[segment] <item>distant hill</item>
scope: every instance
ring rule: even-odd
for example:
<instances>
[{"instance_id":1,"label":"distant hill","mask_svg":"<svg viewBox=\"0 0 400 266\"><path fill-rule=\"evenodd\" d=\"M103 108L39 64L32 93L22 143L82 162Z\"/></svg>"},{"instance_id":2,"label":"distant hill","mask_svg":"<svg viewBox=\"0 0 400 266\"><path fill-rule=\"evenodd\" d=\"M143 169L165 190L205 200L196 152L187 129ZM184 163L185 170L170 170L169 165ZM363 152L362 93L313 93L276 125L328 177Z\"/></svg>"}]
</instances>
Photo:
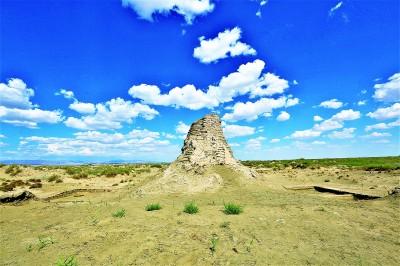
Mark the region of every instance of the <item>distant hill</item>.
<instances>
[{"instance_id":1,"label":"distant hill","mask_svg":"<svg viewBox=\"0 0 400 266\"><path fill-rule=\"evenodd\" d=\"M161 163L159 162L153 162L141 160L131 160L133 161L125 160L121 160L99 161L63 161L41 160L0 160L0 163L10 165L8 164L29 165L71 165L92 164L118 164L139 163Z\"/></svg>"}]
</instances>

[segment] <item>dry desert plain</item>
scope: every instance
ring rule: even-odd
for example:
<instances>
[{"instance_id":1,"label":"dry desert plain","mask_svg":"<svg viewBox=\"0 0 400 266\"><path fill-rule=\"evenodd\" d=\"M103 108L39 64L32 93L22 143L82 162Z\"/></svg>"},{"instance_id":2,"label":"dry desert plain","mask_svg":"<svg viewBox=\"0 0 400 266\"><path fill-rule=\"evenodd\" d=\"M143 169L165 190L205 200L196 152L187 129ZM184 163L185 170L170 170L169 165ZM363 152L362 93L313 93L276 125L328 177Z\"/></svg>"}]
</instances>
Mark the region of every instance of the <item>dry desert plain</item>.
<instances>
[{"instance_id":1,"label":"dry desert plain","mask_svg":"<svg viewBox=\"0 0 400 266\"><path fill-rule=\"evenodd\" d=\"M399 265L400 237L400 196L387 196L394 187L399 186L400 157L373 158L271 161L247 161L242 163L258 172L256 180L243 180L232 171L217 165L214 170L222 176L223 184L218 190L198 193L167 193L147 194L139 193L140 187L159 177L168 165L162 164L92 165L70 166L12 166L4 165L0 168L1 200L26 190L32 192L36 199L0 204L0 265ZM351 194L339 194L315 191L311 186L329 187L383 198L356 201ZM226 202L240 205L242 212L237 215L229 215L224 212ZM198 213L188 214L183 211L187 202L193 202L198 208ZM160 210L146 211L146 206L152 203L159 204Z\"/></svg>"}]
</instances>

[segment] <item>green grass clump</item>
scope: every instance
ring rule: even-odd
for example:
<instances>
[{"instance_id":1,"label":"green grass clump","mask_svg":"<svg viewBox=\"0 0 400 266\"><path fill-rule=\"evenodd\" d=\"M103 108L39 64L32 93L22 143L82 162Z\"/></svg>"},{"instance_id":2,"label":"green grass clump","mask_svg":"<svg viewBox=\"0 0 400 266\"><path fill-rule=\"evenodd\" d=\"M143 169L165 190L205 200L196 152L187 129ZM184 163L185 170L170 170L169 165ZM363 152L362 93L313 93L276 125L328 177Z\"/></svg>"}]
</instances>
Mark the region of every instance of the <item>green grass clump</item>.
<instances>
[{"instance_id":1,"label":"green grass clump","mask_svg":"<svg viewBox=\"0 0 400 266\"><path fill-rule=\"evenodd\" d=\"M193 214L198 213L199 209L196 203L194 202L188 202L190 203L186 203L186 206L185 204L183 212L190 214Z\"/></svg>"},{"instance_id":2,"label":"green grass clump","mask_svg":"<svg viewBox=\"0 0 400 266\"><path fill-rule=\"evenodd\" d=\"M76 266L78 265L75 256L69 256L65 258L61 258L56 262L56 266Z\"/></svg>"},{"instance_id":3,"label":"green grass clump","mask_svg":"<svg viewBox=\"0 0 400 266\"><path fill-rule=\"evenodd\" d=\"M211 242L210 249L212 254L214 254L216 252L217 242L218 244L218 239L215 235L211 238Z\"/></svg>"},{"instance_id":4,"label":"green grass clump","mask_svg":"<svg viewBox=\"0 0 400 266\"><path fill-rule=\"evenodd\" d=\"M26 247L27 252L31 252L33 249L33 245L32 244L28 244Z\"/></svg>"},{"instance_id":5,"label":"green grass clump","mask_svg":"<svg viewBox=\"0 0 400 266\"><path fill-rule=\"evenodd\" d=\"M121 218L125 216L126 212L126 211L125 209L121 209L119 210L115 211L117 212L112 213L112 216L115 218Z\"/></svg>"},{"instance_id":6,"label":"green grass clump","mask_svg":"<svg viewBox=\"0 0 400 266\"><path fill-rule=\"evenodd\" d=\"M243 211L242 207L236 204L232 203L228 203L224 204L224 213L230 215L237 215L243 212Z\"/></svg>"},{"instance_id":7,"label":"green grass clump","mask_svg":"<svg viewBox=\"0 0 400 266\"><path fill-rule=\"evenodd\" d=\"M151 203L153 204L148 204L145 208L146 211L151 211L160 210L162 208L160 204L158 203Z\"/></svg>"},{"instance_id":8,"label":"green grass clump","mask_svg":"<svg viewBox=\"0 0 400 266\"><path fill-rule=\"evenodd\" d=\"M54 240L50 237L45 237L39 236L38 239L38 249L39 251L44 248L52 244L54 244Z\"/></svg>"}]
</instances>

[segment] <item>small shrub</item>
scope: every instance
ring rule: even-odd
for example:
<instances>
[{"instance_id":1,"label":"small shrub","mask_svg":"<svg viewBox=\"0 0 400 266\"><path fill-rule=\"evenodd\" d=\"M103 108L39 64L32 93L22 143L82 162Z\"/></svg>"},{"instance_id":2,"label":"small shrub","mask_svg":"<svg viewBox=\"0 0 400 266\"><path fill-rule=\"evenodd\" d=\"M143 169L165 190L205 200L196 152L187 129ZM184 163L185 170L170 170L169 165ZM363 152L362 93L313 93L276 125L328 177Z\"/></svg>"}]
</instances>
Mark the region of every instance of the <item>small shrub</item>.
<instances>
[{"instance_id":1,"label":"small shrub","mask_svg":"<svg viewBox=\"0 0 400 266\"><path fill-rule=\"evenodd\" d=\"M213 255L215 253L218 241L218 239L215 235L211 238L211 242L210 249Z\"/></svg>"},{"instance_id":2,"label":"small shrub","mask_svg":"<svg viewBox=\"0 0 400 266\"><path fill-rule=\"evenodd\" d=\"M15 187L11 184L5 183L3 183L0 187L0 191L6 192L13 191Z\"/></svg>"},{"instance_id":3,"label":"small shrub","mask_svg":"<svg viewBox=\"0 0 400 266\"><path fill-rule=\"evenodd\" d=\"M188 202L190 203L186 203L186 206L185 204L183 212L190 214L193 214L198 213L199 209L196 203L194 202Z\"/></svg>"},{"instance_id":4,"label":"small shrub","mask_svg":"<svg viewBox=\"0 0 400 266\"><path fill-rule=\"evenodd\" d=\"M19 186L23 186L28 185L22 180L14 180L9 183L16 187Z\"/></svg>"},{"instance_id":5,"label":"small shrub","mask_svg":"<svg viewBox=\"0 0 400 266\"><path fill-rule=\"evenodd\" d=\"M115 211L117 212L112 213L112 216L115 218L121 218L125 216L126 212L126 211L125 209L121 209L119 210Z\"/></svg>"},{"instance_id":6,"label":"small shrub","mask_svg":"<svg viewBox=\"0 0 400 266\"><path fill-rule=\"evenodd\" d=\"M38 179L32 178L27 180L30 182L37 183L41 183L41 179Z\"/></svg>"},{"instance_id":7,"label":"small shrub","mask_svg":"<svg viewBox=\"0 0 400 266\"><path fill-rule=\"evenodd\" d=\"M38 239L38 249L39 251L44 248L54 243L53 239L50 237L43 237L39 236Z\"/></svg>"},{"instance_id":8,"label":"small shrub","mask_svg":"<svg viewBox=\"0 0 400 266\"><path fill-rule=\"evenodd\" d=\"M17 165L11 165L7 167L5 171L6 174L9 174L13 172L14 171L14 167Z\"/></svg>"},{"instance_id":9,"label":"small shrub","mask_svg":"<svg viewBox=\"0 0 400 266\"><path fill-rule=\"evenodd\" d=\"M146 211L151 211L160 210L162 208L160 204L158 203L151 203L153 204L148 204L145 208Z\"/></svg>"},{"instance_id":10,"label":"small shrub","mask_svg":"<svg viewBox=\"0 0 400 266\"><path fill-rule=\"evenodd\" d=\"M243 212L243 211L242 207L236 204L232 203L226 203L228 204L224 204L224 213L230 215L237 215Z\"/></svg>"},{"instance_id":11,"label":"small shrub","mask_svg":"<svg viewBox=\"0 0 400 266\"><path fill-rule=\"evenodd\" d=\"M66 258L61 258L56 262L56 266L76 266L78 265L75 256L69 256Z\"/></svg>"},{"instance_id":12,"label":"small shrub","mask_svg":"<svg viewBox=\"0 0 400 266\"><path fill-rule=\"evenodd\" d=\"M19 166L14 164L15 165L12 165L8 166L6 170L5 169L5 173L10 175L11 176L15 176L20 173L22 172L22 170Z\"/></svg>"},{"instance_id":13,"label":"small shrub","mask_svg":"<svg viewBox=\"0 0 400 266\"><path fill-rule=\"evenodd\" d=\"M32 244L28 244L26 247L27 252L31 252L33 249L33 245Z\"/></svg>"},{"instance_id":14,"label":"small shrub","mask_svg":"<svg viewBox=\"0 0 400 266\"><path fill-rule=\"evenodd\" d=\"M324 182L330 182L330 180L329 179L325 179Z\"/></svg>"},{"instance_id":15,"label":"small shrub","mask_svg":"<svg viewBox=\"0 0 400 266\"><path fill-rule=\"evenodd\" d=\"M52 175L48 178L48 182L55 182L60 179L60 176L55 174Z\"/></svg>"},{"instance_id":16,"label":"small shrub","mask_svg":"<svg viewBox=\"0 0 400 266\"><path fill-rule=\"evenodd\" d=\"M136 172L138 174L146 173L150 173L151 171L151 169L147 168L142 169L144 168L140 169L137 169Z\"/></svg>"},{"instance_id":17,"label":"small shrub","mask_svg":"<svg viewBox=\"0 0 400 266\"><path fill-rule=\"evenodd\" d=\"M228 221L224 222L220 224L220 228L229 228L230 224L230 222L226 222Z\"/></svg>"},{"instance_id":18,"label":"small shrub","mask_svg":"<svg viewBox=\"0 0 400 266\"><path fill-rule=\"evenodd\" d=\"M75 179L83 179L88 178L88 174L83 172L82 172L80 173L79 173L72 175L72 178Z\"/></svg>"},{"instance_id":19,"label":"small shrub","mask_svg":"<svg viewBox=\"0 0 400 266\"><path fill-rule=\"evenodd\" d=\"M29 188L33 189L37 188L41 188L42 186L42 184L40 183L34 183L30 185Z\"/></svg>"},{"instance_id":20,"label":"small shrub","mask_svg":"<svg viewBox=\"0 0 400 266\"><path fill-rule=\"evenodd\" d=\"M14 180L10 182L10 181L3 182L0 187L0 191L6 192L11 191L15 190L13 189L19 186L24 186L28 184L21 180Z\"/></svg>"}]
</instances>

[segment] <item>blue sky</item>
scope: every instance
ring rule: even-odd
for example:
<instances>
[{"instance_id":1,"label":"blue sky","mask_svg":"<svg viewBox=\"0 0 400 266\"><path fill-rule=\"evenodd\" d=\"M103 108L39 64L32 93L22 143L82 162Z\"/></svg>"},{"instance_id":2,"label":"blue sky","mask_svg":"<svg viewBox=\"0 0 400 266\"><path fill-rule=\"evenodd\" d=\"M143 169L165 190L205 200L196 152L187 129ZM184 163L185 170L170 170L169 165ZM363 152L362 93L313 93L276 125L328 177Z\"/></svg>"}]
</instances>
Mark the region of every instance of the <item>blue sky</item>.
<instances>
[{"instance_id":1,"label":"blue sky","mask_svg":"<svg viewBox=\"0 0 400 266\"><path fill-rule=\"evenodd\" d=\"M144 1L140 0L62 1L0 0L0 160L13 159L77 160L89 161L126 160L171 161L178 155L190 123L208 113L215 112L221 116L228 141L239 159L276 159L399 155L400 98L399 1L301 0L238 1L188 0Z\"/></svg>"}]
</instances>

